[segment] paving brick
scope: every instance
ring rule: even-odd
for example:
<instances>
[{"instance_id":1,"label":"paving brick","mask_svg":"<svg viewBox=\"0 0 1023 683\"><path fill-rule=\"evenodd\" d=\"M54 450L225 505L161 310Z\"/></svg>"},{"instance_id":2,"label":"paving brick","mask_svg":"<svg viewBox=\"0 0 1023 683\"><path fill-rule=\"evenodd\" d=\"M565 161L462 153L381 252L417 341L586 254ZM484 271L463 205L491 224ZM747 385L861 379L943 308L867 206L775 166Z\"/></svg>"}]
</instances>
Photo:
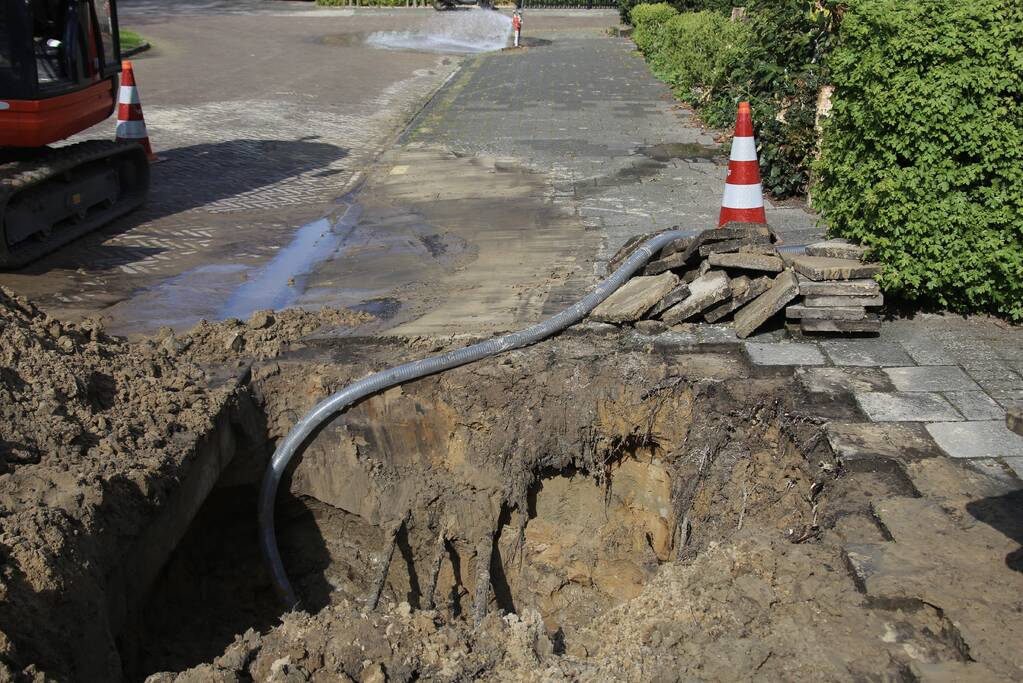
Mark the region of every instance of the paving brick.
<instances>
[{"instance_id":1,"label":"paving brick","mask_svg":"<svg viewBox=\"0 0 1023 683\"><path fill-rule=\"evenodd\" d=\"M1018 457L1023 456L1023 437L1009 430L1003 420L952 422L935 422L926 425L927 430L938 445L950 456L960 458Z\"/></svg>"},{"instance_id":2,"label":"paving brick","mask_svg":"<svg viewBox=\"0 0 1023 683\"><path fill-rule=\"evenodd\" d=\"M800 320L800 331L807 332L842 333L871 333L880 331L880 320L876 314L867 313L863 319L854 321L848 320Z\"/></svg>"},{"instance_id":3,"label":"paving brick","mask_svg":"<svg viewBox=\"0 0 1023 683\"><path fill-rule=\"evenodd\" d=\"M770 238L765 236L752 236L735 239L711 242L703 245L699 248L700 256L705 257L711 254L720 253L738 252L740 247L756 244L770 244Z\"/></svg>"},{"instance_id":4,"label":"paving brick","mask_svg":"<svg viewBox=\"0 0 1023 683\"><path fill-rule=\"evenodd\" d=\"M981 388L960 368L955 366L913 366L909 367L894 367L886 368L885 372L889 375L897 390L910 392L919 391L923 392L946 391L977 391Z\"/></svg>"},{"instance_id":5,"label":"paving brick","mask_svg":"<svg viewBox=\"0 0 1023 683\"><path fill-rule=\"evenodd\" d=\"M898 422L867 423L831 422L826 425L826 433L829 443L836 455L843 459L843 464L869 462L880 458L904 462L940 454L923 423L913 422L902 423ZM866 469L853 465L852 469Z\"/></svg>"},{"instance_id":6,"label":"paving brick","mask_svg":"<svg viewBox=\"0 0 1023 683\"><path fill-rule=\"evenodd\" d=\"M707 311L704 317L707 322L714 323L761 295L771 286L772 279L765 276L751 280L745 276L731 279L732 295L730 299Z\"/></svg>"},{"instance_id":7,"label":"paving brick","mask_svg":"<svg viewBox=\"0 0 1023 683\"><path fill-rule=\"evenodd\" d=\"M678 284L678 278L671 272L655 276L632 278L600 304L591 312L590 317L596 321L614 323L631 322L639 319L654 306L670 291Z\"/></svg>"},{"instance_id":8,"label":"paving brick","mask_svg":"<svg viewBox=\"0 0 1023 683\"><path fill-rule=\"evenodd\" d=\"M945 349L938 341L921 337L908 340L899 340L899 344L911 357L914 363L921 365L952 365L956 363L954 356Z\"/></svg>"},{"instance_id":9,"label":"paving brick","mask_svg":"<svg viewBox=\"0 0 1023 683\"><path fill-rule=\"evenodd\" d=\"M961 416L940 394L923 392L901 393L859 392L854 395L862 411L873 421L880 422L928 422L961 420Z\"/></svg>"},{"instance_id":10,"label":"paving brick","mask_svg":"<svg viewBox=\"0 0 1023 683\"><path fill-rule=\"evenodd\" d=\"M810 279L815 281L828 280L845 280L865 278L871 278L881 273L881 266L877 264L864 264L854 260L802 255L792 257L792 263L795 270Z\"/></svg>"},{"instance_id":11,"label":"paving brick","mask_svg":"<svg viewBox=\"0 0 1023 683\"><path fill-rule=\"evenodd\" d=\"M847 296L843 295L827 296L818 296L806 295L803 291L804 297L803 303L807 306L812 307L826 307L879 306L883 305L884 300L882 295L870 296Z\"/></svg>"},{"instance_id":12,"label":"paving brick","mask_svg":"<svg viewBox=\"0 0 1023 683\"><path fill-rule=\"evenodd\" d=\"M989 420L1002 419L1005 415L1005 410L995 401L982 391L948 391L943 392L945 396L967 420Z\"/></svg>"},{"instance_id":13,"label":"paving brick","mask_svg":"<svg viewBox=\"0 0 1023 683\"><path fill-rule=\"evenodd\" d=\"M648 317L656 317L662 314L666 310L688 297L690 292L688 284L683 282L677 285L664 296L648 313Z\"/></svg>"},{"instance_id":14,"label":"paving brick","mask_svg":"<svg viewBox=\"0 0 1023 683\"><path fill-rule=\"evenodd\" d=\"M837 340L821 342L821 346L834 364L841 366L871 366L875 367L906 366L913 364L913 360L898 344L884 342L877 340Z\"/></svg>"},{"instance_id":15,"label":"paving brick","mask_svg":"<svg viewBox=\"0 0 1023 683\"><path fill-rule=\"evenodd\" d=\"M714 253L709 255L708 259L711 265L718 267L766 272L780 273L784 268L782 260L776 256L747 253Z\"/></svg>"},{"instance_id":16,"label":"paving brick","mask_svg":"<svg viewBox=\"0 0 1023 683\"><path fill-rule=\"evenodd\" d=\"M1005 464L1011 469L1018 479L1023 480L1023 456L1016 457L1008 457L1004 458Z\"/></svg>"},{"instance_id":17,"label":"paving brick","mask_svg":"<svg viewBox=\"0 0 1023 683\"><path fill-rule=\"evenodd\" d=\"M810 256L815 256L856 260L861 260L864 256L867 250L865 247L855 244L843 239L832 239L805 246L805 253Z\"/></svg>"},{"instance_id":18,"label":"paving brick","mask_svg":"<svg viewBox=\"0 0 1023 683\"><path fill-rule=\"evenodd\" d=\"M823 355L815 344L789 343L773 343L745 342L744 347L752 363L756 365L771 366L808 366L824 365L826 361Z\"/></svg>"},{"instance_id":19,"label":"paving brick","mask_svg":"<svg viewBox=\"0 0 1023 683\"><path fill-rule=\"evenodd\" d=\"M735 325L736 335L740 338L746 338L754 331L798 295L797 281L793 272L787 270L775 278L770 289L765 292L741 309L735 316Z\"/></svg>"},{"instance_id":20,"label":"paving brick","mask_svg":"<svg viewBox=\"0 0 1023 683\"><path fill-rule=\"evenodd\" d=\"M857 392L894 392L889 377L878 368L864 367L814 367L797 370L796 378L808 393L845 394L851 394Z\"/></svg>"},{"instance_id":21,"label":"paving brick","mask_svg":"<svg viewBox=\"0 0 1023 683\"><path fill-rule=\"evenodd\" d=\"M800 275L798 277L801 294L808 296L859 296L868 297L880 294L880 287L876 280L867 278L859 279L826 281L815 281Z\"/></svg>"},{"instance_id":22,"label":"paving brick","mask_svg":"<svg viewBox=\"0 0 1023 683\"><path fill-rule=\"evenodd\" d=\"M662 314L662 320L667 324L672 325L683 321L728 298L731 292L729 278L722 271L710 271L689 284L690 295L681 302L670 308Z\"/></svg>"},{"instance_id":23,"label":"paving brick","mask_svg":"<svg viewBox=\"0 0 1023 683\"><path fill-rule=\"evenodd\" d=\"M811 320L863 320L867 315L866 309L862 307L810 307L796 304L786 307L786 317L790 319Z\"/></svg>"}]
</instances>

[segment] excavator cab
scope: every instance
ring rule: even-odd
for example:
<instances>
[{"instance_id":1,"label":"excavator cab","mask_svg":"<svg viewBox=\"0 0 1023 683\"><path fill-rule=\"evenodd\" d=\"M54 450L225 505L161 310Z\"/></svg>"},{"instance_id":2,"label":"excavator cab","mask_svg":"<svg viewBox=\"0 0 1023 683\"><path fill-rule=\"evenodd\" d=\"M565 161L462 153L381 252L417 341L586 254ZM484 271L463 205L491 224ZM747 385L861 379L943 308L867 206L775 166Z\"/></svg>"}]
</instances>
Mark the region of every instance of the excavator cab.
<instances>
[{"instance_id":1,"label":"excavator cab","mask_svg":"<svg viewBox=\"0 0 1023 683\"><path fill-rule=\"evenodd\" d=\"M149 186L148 163L138 144L93 141L52 148L48 146L76 134L108 118L117 106L118 77L121 67L115 0L4 0L0 5L0 240L0 267L19 266L142 204Z\"/></svg>"}]
</instances>

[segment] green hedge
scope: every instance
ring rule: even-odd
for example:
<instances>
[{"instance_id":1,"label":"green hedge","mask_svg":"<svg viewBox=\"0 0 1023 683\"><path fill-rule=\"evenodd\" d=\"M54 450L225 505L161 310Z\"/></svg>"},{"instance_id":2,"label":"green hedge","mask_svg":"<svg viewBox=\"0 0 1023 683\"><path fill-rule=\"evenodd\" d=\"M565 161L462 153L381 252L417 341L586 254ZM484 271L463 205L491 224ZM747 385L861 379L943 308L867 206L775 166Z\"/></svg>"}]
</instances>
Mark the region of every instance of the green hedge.
<instances>
[{"instance_id":1,"label":"green hedge","mask_svg":"<svg viewBox=\"0 0 1023 683\"><path fill-rule=\"evenodd\" d=\"M744 59L749 38L749 29L746 24L732 21L717 12L701 12L677 14L659 25L659 30L647 30L642 37L649 37L647 47L640 47L649 57L651 68L655 75L670 85L681 98L695 105L703 105L713 100L727 90L732 73ZM637 25L636 34L641 31Z\"/></svg>"},{"instance_id":2,"label":"green hedge","mask_svg":"<svg viewBox=\"0 0 1023 683\"><path fill-rule=\"evenodd\" d=\"M630 19L634 28L632 36L639 49L648 55L660 39L664 26L668 20L678 15L678 11L666 3L636 5L630 12Z\"/></svg>"},{"instance_id":3,"label":"green hedge","mask_svg":"<svg viewBox=\"0 0 1023 683\"><path fill-rule=\"evenodd\" d=\"M971 0L967 3L938 0L856 0L842 21L840 45L833 54L834 109L825 129L815 205L824 213L832 234L861 241L886 266L882 279L885 289L911 301L964 312L988 311L1023 321L1023 49L1023 5L1017 0Z\"/></svg>"}]
</instances>

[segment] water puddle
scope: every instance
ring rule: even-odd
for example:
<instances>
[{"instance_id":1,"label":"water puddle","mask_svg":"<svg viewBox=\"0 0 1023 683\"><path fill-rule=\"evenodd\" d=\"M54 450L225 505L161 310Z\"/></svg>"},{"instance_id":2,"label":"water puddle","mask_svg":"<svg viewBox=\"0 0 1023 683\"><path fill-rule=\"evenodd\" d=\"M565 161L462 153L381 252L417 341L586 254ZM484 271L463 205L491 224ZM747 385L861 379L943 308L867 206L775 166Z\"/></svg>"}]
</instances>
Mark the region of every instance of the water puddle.
<instances>
[{"instance_id":1,"label":"water puddle","mask_svg":"<svg viewBox=\"0 0 1023 683\"><path fill-rule=\"evenodd\" d=\"M312 271L316 264L333 256L349 233L353 230L361 215L361 209L357 204L345 202L347 206L340 219L334 222L327 218L322 218L304 226L297 231L292 241L278 252L273 259L252 278L236 289L218 314L218 318L233 318L245 319L257 310L285 308L293 304L303 290L302 279Z\"/></svg>"},{"instance_id":2,"label":"water puddle","mask_svg":"<svg viewBox=\"0 0 1023 683\"><path fill-rule=\"evenodd\" d=\"M655 161L666 162L675 159L693 160L710 159L723 157L722 147L718 145L705 145L698 143L664 143L637 148L637 152Z\"/></svg>"},{"instance_id":3,"label":"water puddle","mask_svg":"<svg viewBox=\"0 0 1023 683\"><path fill-rule=\"evenodd\" d=\"M366 45L382 49L459 54L471 54L500 50L508 46L512 31L511 18L499 12L482 9L473 9L466 11L439 13L429 18L416 28L408 31L383 31L371 33L365 40Z\"/></svg>"}]
</instances>

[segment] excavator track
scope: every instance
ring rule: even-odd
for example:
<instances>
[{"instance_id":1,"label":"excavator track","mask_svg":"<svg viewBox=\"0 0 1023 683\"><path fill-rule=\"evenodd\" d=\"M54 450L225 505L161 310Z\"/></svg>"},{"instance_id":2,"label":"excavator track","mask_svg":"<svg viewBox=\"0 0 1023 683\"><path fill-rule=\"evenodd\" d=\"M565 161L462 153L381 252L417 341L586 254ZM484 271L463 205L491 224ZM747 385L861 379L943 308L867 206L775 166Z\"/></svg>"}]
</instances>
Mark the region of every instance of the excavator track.
<instances>
[{"instance_id":1,"label":"excavator track","mask_svg":"<svg viewBox=\"0 0 1023 683\"><path fill-rule=\"evenodd\" d=\"M142 147L136 143L93 140L57 148L42 148L29 159L0 163L0 268L8 269L20 267L87 233L92 231L139 207L146 200L150 179L149 165Z\"/></svg>"}]
</instances>

